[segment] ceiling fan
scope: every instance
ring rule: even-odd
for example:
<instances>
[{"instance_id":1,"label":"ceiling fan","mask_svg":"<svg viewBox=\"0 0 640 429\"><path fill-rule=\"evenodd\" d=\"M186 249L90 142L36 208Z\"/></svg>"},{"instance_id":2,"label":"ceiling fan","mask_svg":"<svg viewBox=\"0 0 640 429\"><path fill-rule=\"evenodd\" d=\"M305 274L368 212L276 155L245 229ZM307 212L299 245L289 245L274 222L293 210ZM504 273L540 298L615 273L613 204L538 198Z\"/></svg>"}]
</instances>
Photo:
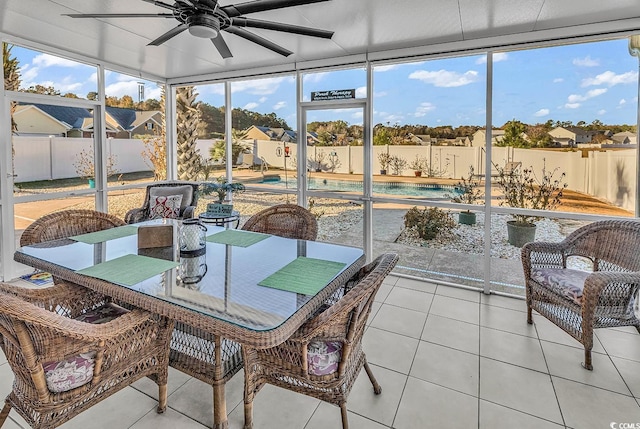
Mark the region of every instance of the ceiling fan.
<instances>
[{"instance_id":1,"label":"ceiling fan","mask_svg":"<svg viewBox=\"0 0 640 429\"><path fill-rule=\"evenodd\" d=\"M285 56L293 54L289 50L245 29L245 27L278 31L329 39L333 36L333 32L325 30L243 17L243 15L253 13L321 2L330 0L256 0L232 5L220 6L217 0L175 0L175 4L170 4L155 0L141 0L172 11L169 13L135 13L89 14L63 14L73 18L173 18L179 21L179 25L163 34L147 45L158 46L186 30L191 34L197 37L210 39L223 58L229 58L233 56L220 32L223 31L236 35Z\"/></svg>"}]
</instances>

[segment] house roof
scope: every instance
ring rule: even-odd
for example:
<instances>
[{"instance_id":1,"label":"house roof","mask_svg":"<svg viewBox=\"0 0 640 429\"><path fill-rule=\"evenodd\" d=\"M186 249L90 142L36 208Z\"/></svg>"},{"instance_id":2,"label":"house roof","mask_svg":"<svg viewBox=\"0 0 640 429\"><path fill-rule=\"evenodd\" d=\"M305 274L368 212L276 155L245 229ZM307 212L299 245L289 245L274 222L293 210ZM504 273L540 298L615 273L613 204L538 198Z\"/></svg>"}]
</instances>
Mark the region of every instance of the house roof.
<instances>
[{"instance_id":1,"label":"house roof","mask_svg":"<svg viewBox=\"0 0 640 429\"><path fill-rule=\"evenodd\" d=\"M83 129L84 118L93 118L92 113L83 108L45 104L32 104L37 108L65 125L70 129Z\"/></svg>"}]
</instances>

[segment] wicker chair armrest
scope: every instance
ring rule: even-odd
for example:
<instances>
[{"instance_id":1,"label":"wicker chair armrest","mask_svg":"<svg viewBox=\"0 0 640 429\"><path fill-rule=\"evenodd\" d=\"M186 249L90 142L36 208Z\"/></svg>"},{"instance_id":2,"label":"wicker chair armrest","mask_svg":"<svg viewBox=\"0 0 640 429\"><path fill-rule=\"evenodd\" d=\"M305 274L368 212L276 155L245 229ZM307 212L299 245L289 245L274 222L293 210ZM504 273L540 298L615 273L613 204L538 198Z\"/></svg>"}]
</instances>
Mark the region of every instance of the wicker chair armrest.
<instances>
[{"instance_id":1,"label":"wicker chair armrest","mask_svg":"<svg viewBox=\"0 0 640 429\"><path fill-rule=\"evenodd\" d=\"M194 206L186 206L184 210L182 216L183 219L190 219L194 217L194 215L196 207Z\"/></svg>"},{"instance_id":2,"label":"wicker chair armrest","mask_svg":"<svg viewBox=\"0 0 640 429\"><path fill-rule=\"evenodd\" d=\"M547 267L556 266L560 268L564 267L566 251L568 247L567 243L563 242L554 243L550 242L529 242L522 247L521 254L521 258L526 271L528 271L533 266L541 265Z\"/></svg>"},{"instance_id":3,"label":"wicker chair armrest","mask_svg":"<svg viewBox=\"0 0 640 429\"><path fill-rule=\"evenodd\" d=\"M4 283L0 283L0 292L14 296L31 303L39 307L52 311L61 310L63 307L69 311L68 317L75 317L82 313L83 310L97 307L107 302L108 298L99 293L78 285L72 283L60 282L50 287L44 288L27 288Z\"/></svg>"},{"instance_id":4,"label":"wicker chair armrest","mask_svg":"<svg viewBox=\"0 0 640 429\"><path fill-rule=\"evenodd\" d=\"M601 294L613 292L607 286L617 285L619 284L640 287L640 272L623 272L599 271L589 275L585 281L583 293L583 303L588 302L598 303ZM624 298L625 296L618 294L617 298ZM612 300L615 300L616 296L612 296Z\"/></svg>"},{"instance_id":5,"label":"wicker chair armrest","mask_svg":"<svg viewBox=\"0 0 640 429\"><path fill-rule=\"evenodd\" d=\"M130 210L125 214L124 221L128 224L136 223L141 222L145 219L145 215L146 211L142 208L135 208Z\"/></svg>"}]
</instances>

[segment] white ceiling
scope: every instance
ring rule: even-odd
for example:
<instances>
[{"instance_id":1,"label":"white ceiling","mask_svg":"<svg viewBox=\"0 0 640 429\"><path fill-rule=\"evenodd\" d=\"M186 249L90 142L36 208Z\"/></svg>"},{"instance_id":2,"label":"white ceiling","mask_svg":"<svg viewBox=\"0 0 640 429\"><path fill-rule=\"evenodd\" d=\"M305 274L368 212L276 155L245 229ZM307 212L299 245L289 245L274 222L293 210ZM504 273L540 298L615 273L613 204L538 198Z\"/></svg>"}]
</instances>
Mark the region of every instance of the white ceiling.
<instances>
[{"instance_id":1,"label":"white ceiling","mask_svg":"<svg viewBox=\"0 0 640 429\"><path fill-rule=\"evenodd\" d=\"M147 75L170 79L183 77L328 59L366 53L377 53L399 49L508 36L518 39L549 38L554 31L563 36L584 33L584 27L627 30L640 29L640 0L337 0L252 14L247 17L335 31L331 40L265 30L250 30L294 52L290 57L284 57L232 34L222 33L234 57L224 60L209 40L196 38L185 31L160 46L146 46L149 42L178 24L174 19L152 18L75 19L61 15L69 13L168 13L167 9L138 0L4 0L0 13L0 32L18 41L25 40L102 61ZM245 1L219 0L221 6Z\"/></svg>"}]
</instances>

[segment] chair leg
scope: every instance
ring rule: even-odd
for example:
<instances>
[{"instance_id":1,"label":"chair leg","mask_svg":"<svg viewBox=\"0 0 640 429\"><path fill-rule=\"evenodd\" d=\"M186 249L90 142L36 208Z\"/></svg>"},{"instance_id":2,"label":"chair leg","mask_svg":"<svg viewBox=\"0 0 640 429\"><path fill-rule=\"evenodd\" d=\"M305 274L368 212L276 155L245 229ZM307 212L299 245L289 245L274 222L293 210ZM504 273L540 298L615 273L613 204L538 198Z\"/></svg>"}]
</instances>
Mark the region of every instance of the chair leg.
<instances>
[{"instance_id":1,"label":"chair leg","mask_svg":"<svg viewBox=\"0 0 640 429\"><path fill-rule=\"evenodd\" d=\"M533 324L532 314L532 310L531 306L528 305L527 308L527 323L529 324Z\"/></svg>"},{"instance_id":2,"label":"chair leg","mask_svg":"<svg viewBox=\"0 0 640 429\"><path fill-rule=\"evenodd\" d=\"M348 420L347 411L346 402L345 402L340 405L341 410L342 424L343 429L348 429L349 425L348 424Z\"/></svg>"},{"instance_id":3,"label":"chair leg","mask_svg":"<svg viewBox=\"0 0 640 429\"><path fill-rule=\"evenodd\" d=\"M249 402L245 402L244 405L244 429L252 429L253 425L252 416L253 416L253 412L252 410L253 406L253 402Z\"/></svg>"},{"instance_id":4,"label":"chair leg","mask_svg":"<svg viewBox=\"0 0 640 429\"><path fill-rule=\"evenodd\" d=\"M366 359L365 357L364 366L365 370L373 386L374 393L377 395L381 393L382 392L382 388L378 383L373 374L370 368Z\"/></svg>"},{"instance_id":5,"label":"chair leg","mask_svg":"<svg viewBox=\"0 0 640 429\"><path fill-rule=\"evenodd\" d=\"M5 404L1 412L0 413L0 427L2 427L8 416L10 412L11 406L9 402L5 402Z\"/></svg>"},{"instance_id":6,"label":"chair leg","mask_svg":"<svg viewBox=\"0 0 640 429\"><path fill-rule=\"evenodd\" d=\"M593 370L592 361L591 350L586 348L585 349L585 360L583 364L582 365L585 369L589 370Z\"/></svg>"},{"instance_id":7,"label":"chair leg","mask_svg":"<svg viewBox=\"0 0 640 429\"><path fill-rule=\"evenodd\" d=\"M157 413L161 414L165 412L166 411L167 403L167 384L161 384L163 385L158 385L159 389L158 400L158 404Z\"/></svg>"}]
</instances>

